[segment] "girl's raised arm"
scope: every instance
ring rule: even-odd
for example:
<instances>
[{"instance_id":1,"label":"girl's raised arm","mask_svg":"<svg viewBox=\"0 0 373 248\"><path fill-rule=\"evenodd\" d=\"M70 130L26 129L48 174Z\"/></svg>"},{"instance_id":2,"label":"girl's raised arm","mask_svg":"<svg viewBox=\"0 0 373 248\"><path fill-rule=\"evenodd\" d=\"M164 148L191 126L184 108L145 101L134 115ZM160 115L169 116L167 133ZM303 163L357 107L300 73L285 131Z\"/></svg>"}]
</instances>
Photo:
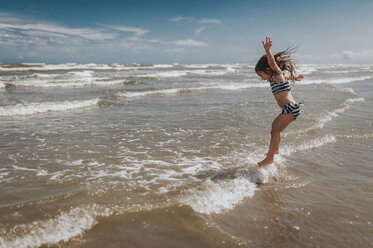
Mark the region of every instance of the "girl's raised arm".
<instances>
[{"instance_id":1,"label":"girl's raised arm","mask_svg":"<svg viewBox=\"0 0 373 248\"><path fill-rule=\"evenodd\" d=\"M272 47L272 42L270 38L271 37L266 37L266 42L262 41L263 46L266 52L266 53L268 59L268 63L274 73L278 75L282 75L282 71L281 70L276 63L274 57L270 51L271 45Z\"/></svg>"}]
</instances>

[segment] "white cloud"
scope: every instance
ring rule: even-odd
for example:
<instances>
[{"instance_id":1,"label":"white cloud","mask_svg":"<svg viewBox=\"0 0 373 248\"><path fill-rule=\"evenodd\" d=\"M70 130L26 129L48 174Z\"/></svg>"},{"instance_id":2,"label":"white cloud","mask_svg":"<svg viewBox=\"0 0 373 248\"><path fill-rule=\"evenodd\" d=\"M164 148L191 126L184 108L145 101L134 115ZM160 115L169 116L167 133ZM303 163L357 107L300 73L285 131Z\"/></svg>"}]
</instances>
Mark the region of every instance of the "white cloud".
<instances>
[{"instance_id":1,"label":"white cloud","mask_svg":"<svg viewBox=\"0 0 373 248\"><path fill-rule=\"evenodd\" d=\"M115 30L126 32L132 32L139 36L143 36L145 34L149 32L149 30L145 29L138 28L134 27L121 26L109 25L102 25L102 26Z\"/></svg>"},{"instance_id":2,"label":"white cloud","mask_svg":"<svg viewBox=\"0 0 373 248\"><path fill-rule=\"evenodd\" d=\"M187 17L179 16L177 17L171 18L170 21L173 22L178 22L186 20L187 21L192 21L196 18L191 17Z\"/></svg>"},{"instance_id":3,"label":"white cloud","mask_svg":"<svg viewBox=\"0 0 373 248\"><path fill-rule=\"evenodd\" d=\"M51 22L47 20L42 20L32 17L27 17L17 16L0 12L0 48L2 51L2 59L9 61L41 61L49 63L68 61L86 62L93 61L124 61L137 60L142 58L159 60L163 56L167 57L164 52L176 57L188 52L190 48L209 46L205 42L197 41L190 38L176 40L171 38L159 37L144 38L145 34L151 31L142 28L116 25L99 24L95 23L96 26L74 28ZM175 21L187 20L197 23L198 19L190 17L178 17ZM200 27L193 33L197 36L207 27Z\"/></svg>"},{"instance_id":4,"label":"white cloud","mask_svg":"<svg viewBox=\"0 0 373 248\"><path fill-rule=\"evenodd\" d=\"M178 53L186 51L185 50L185 48L172 48L168 49L165 49L164 51L172 53Z\"/></svg>"},{"instance_id":5,"label":"white cloud","mask_svg":"<svg viewBox=\"0 0 373 248\"><path fill-rule=\"evenodd\" d=\"M195 41L191 39L186 39L188 40L178 40L174 42L175 45L184 46L207 46L207 44L203 42L201 42Z\"/></svg>"},{"instance_id":6,"label":"white cloud","mask_svg":"<svg viewBox=\"0 0 373 248\"><path fill-rule=\"evenodd\" d=\"M200 27L202 28L198 28L194 33L195 36L198 36L202 30L203 32L203 30L207 28L205 27Z\"/></svg>"},{"instance_id":7,"label":"white cloud","mask_svg":"<svg viewBox=\"0 0 373 248\"><path fill-rule=\"evenodd\" d=\"M222 22L221 20L215 19L204 19L196 20L198 19L194 17L190 17L176 16L178 17L171 18L170 21L173 22L188 21L190 22L195 21L202 24L221 24Z\"/></svg>"},{"instance_id":8,"label":"white cloud","mask_svg":"<svg viewBox=\"0 0 373 248\"><path fill-rule=\"evenodd\" d=\"M0 30L5 30L9 32L16 31L27 31L31 30L36 31L41 31L45 33L56 34L60 34L79 37L90 40L101 40L112 39L116 36L114 34L105 32L101 30L88 28L70 28L62 26L51 24L42 23L32 24L16 24L0 23Z\"/></svg>"},{"instance_id":9,"label":"white cloud","mask_svg":"<svg viewBox=\"0 0 373 248\"><path fill-rule=\"evenodd\" d=\"M17 17L13 17L15 16L10 15L7 13L0 12L0 23L20 23L21 21L22 20Z\"/></svg>"},{"instance_id":10,"label":"white cloud","mask_svg":"<svg viewBox=\"0 0 373 248\"><path fill-rule=\"evenodd\" d=\"M343 50L343 51L332 54L330 57L336 60L343 62L363 63L372 63L373 61L373 50L365 50L355 51L347 50Z\"/></svg>"},{"instance_id":11,"label":"white cloud","mask_svg":"<svg viewBox=\"0 0 373 248\"><path fill-rule=\"evenodd\" d=\"M373 63L373 50L361 50L357 51L347 50L341 50L343 51L336 52L332 54L317 55L303 54L295 54L294 56L296 59L305 63L357 63L355 64L364 63Z\"/></svg>"},{"instance_id":12,"label":"white cloud","mask_svg":"<svg viewBox=\"0 0 373 248\"><path fill-rule=\"evenodd\" d=\"M205 24L212 23L221 24L222 22L221 20L213 19L203 19L198 21L200 22L198 23Z\"/></svg>"}]
</instances>

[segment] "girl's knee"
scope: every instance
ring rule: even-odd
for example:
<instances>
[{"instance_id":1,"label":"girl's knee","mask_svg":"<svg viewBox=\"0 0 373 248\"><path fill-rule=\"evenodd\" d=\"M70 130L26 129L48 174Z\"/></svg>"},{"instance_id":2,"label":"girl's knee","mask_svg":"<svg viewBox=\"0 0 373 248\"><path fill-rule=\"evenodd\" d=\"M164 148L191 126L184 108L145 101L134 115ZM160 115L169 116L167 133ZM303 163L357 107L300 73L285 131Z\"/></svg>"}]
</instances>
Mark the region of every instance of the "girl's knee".
<instances>
[{"instance_id":1,"label":"girl's knee","mask_svg":"<svg viewBox=\"0 0 373 248\"><path fill-rule=\"evenodd\" d=\"M281 131L275 128L272 128L271 132L271 136L281 136Z\"/></svg>"}]
</instances>

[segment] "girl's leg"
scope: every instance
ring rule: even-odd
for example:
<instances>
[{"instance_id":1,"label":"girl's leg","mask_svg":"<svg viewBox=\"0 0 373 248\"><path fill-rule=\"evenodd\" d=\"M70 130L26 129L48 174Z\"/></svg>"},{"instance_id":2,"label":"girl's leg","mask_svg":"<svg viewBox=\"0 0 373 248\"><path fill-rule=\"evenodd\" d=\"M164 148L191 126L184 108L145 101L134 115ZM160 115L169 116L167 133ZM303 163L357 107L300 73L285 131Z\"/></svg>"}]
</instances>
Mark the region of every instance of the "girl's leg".
<instances>
[{"instance_id":1,"label":"girl's leg","mask_svg":"<svg viewBox=\"0 0 373 248\"><path fill-rule=\"evenodd\" d=\"M273 163L275 154L278 153L279 146L281 139L281 133L294 119L294 117L292 113L285 115L280 114L276 117L272 124L271 136L270 147L269 145L269 150L265 159L257 164L260 166L264 166Z\"/></svg>"}]
</instances>

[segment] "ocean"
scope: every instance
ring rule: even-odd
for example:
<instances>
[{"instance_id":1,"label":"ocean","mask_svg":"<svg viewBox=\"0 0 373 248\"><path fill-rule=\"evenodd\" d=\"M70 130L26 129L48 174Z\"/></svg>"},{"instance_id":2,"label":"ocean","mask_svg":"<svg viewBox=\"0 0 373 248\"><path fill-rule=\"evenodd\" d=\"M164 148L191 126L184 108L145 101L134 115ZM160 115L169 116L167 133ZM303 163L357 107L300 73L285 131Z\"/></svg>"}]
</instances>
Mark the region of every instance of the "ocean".
<instances>
[{"instance_id":1,"label":"ocean","mask_svg":"<svg viewBox=\"0 0 373 248\"><path fill-rule=\"evenodd\" d=\"M303 113L285 129L275 163L260 169L255 164L264 158L269 144L271 123L281 110L276 104L268 82L260 80L251 64L62 64L25 63L21 64L0 64L0 247L205 247L373 247L373 90L373 65L335 64L300 64L296 71L304 75L304 80L291 85L295 100L304 100Z\"/></svg>"}]
</instances>

